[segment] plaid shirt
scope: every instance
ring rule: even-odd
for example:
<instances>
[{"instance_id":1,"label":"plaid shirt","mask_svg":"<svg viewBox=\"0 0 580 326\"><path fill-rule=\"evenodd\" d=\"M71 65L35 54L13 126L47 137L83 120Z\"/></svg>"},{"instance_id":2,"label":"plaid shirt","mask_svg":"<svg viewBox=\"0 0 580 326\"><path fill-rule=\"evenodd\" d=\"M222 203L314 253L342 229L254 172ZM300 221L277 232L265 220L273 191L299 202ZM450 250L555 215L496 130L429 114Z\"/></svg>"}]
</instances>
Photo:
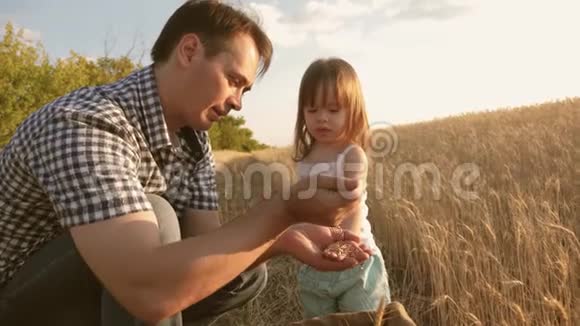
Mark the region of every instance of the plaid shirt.
<instances>
[{"instance_id":1,"label":"plaid shirt","mask_svg":"<svg viewBox=\"0 0 580 326\"><path fill-rule=\"evenodd\" d=\"M172 145L161 107L152 66L148 66L115 83L97 87L81 88L48 104L28 117L18 128L13 138L0 153L0 289L27 258L47 242L61 234L69 227L105 220L130 213L152 209L145 193L156 193L164 196L181 216L186 208L209 210L218 210L218 202L213 158L207 132L185 128L178 131L179 146Z\"/></svg>"}]
</instances>

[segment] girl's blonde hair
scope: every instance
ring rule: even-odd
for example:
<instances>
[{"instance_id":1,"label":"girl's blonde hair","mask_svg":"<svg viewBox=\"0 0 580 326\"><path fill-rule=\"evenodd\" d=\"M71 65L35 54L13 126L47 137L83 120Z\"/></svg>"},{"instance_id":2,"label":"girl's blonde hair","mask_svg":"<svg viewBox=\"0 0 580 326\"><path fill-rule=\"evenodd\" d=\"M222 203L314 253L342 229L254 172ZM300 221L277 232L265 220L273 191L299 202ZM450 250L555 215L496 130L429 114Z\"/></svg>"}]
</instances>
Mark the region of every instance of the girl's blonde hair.
<instances>
[{"instance_id":1,"label":"girl's blonde hair","mask_svg":"<svg viewBox=\"0 0 580 326\"><path fill-rule=\"evenodd\" d=\"M366 150L369 130L365 104L360 82L354 68L345 60L338 58L329 58L327 59L319 59L311 63L303 75L299 89L298 104L298 109L295 129L294 150L294 160L301 160L309 154L315 141L307 131L304 113L304 106L314 106L316 95L320 89L323 93L321 98L328 102L326 91L330 87L334 88L338 105L343 109L347 110L347 121L341 136L345 141L354 143Z\"/></svg>"}]
</instances>

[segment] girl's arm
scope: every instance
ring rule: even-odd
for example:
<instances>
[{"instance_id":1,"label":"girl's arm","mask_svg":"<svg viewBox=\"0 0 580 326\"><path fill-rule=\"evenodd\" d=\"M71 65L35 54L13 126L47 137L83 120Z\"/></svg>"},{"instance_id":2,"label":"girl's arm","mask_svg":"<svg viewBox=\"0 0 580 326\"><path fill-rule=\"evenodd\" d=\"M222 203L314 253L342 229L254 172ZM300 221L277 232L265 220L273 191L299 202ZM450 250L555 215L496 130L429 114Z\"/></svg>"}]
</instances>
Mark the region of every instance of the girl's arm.
<instances>
[{"instance_id":1,"label":"girl's arm","mask_svg":"<svg viewBox=\"0 0 580 326\"><path fill-rule=\"evenodd\" d=\"M366 185L366 180L368 167L368 163L366 155L364 151L360 146L353 144L348 147L344 152L344 164L339 164L337 168L342 168L345 177L359 179L362 184ZM358 235L360 234L362 220L365 217L361 215L362 211L360 209L353 212L353 213L345 218L340 225L344 229L346 229Z\"/></svg>"}]
</instances>

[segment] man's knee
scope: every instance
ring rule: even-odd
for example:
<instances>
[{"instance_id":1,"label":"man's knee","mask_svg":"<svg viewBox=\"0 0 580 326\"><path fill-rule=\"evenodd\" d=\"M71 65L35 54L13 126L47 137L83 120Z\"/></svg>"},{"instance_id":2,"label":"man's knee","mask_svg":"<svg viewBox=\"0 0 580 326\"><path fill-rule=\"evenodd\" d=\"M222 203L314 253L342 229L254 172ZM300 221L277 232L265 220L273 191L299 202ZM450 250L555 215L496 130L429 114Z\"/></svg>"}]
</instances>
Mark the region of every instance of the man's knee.
<instances>
[{"instance_id":1,"label":"man's knee","mask_svg":"<svg viewBox=\"0 0 580 326\"><path fill-rule=\"evenodd\" d=\"M152 206L157 219L162 243L165 244L181 240L181 235L178 218L173 208L167 200L158 195L152 194L148 194L147 196Z\"/></svg>"},{"instance_id":2,"label":"man's knee","mask_svg":"<svg viewBox=\"0 0 580 326\"><path fill-rule=\"evenodd\" d=\"M234 308L242 305L250 301L259 295L265 287L267 283L267 271L266 264L262 264L252 269L243 272L237 277L225 286L219 290L217 294L223 298L225 302L229 302Z\"/></svg>"},{"instance_id":3,"label":"man's knee","mask_svg":"<svg viewBox=\"0 0 580 326\"><path fill-rule=\"evenodd\" d=\"M249 301L259 295L265 287L267 283L267 269L266 264L260 264L260 265L251 270L245 271L241 275L225 287L231 287L230 291L231 291L239 296L246 299L245 302Z\"/></svg>"},{"instance_id":4,"label":"man's knee","mask_svg":"<svg viewBox=\"0 0 580 326\"><path fill-rule=\"evenodd\" d=\"M182 312L184 321L191 322L200 320L211 316L216 317L228 311L242 306L258 296L265 287L267 282L267 269L265 264L261 264L255 268L244 272L229 283L208 297L188 308Z\"/></svg>"}]
</instances>

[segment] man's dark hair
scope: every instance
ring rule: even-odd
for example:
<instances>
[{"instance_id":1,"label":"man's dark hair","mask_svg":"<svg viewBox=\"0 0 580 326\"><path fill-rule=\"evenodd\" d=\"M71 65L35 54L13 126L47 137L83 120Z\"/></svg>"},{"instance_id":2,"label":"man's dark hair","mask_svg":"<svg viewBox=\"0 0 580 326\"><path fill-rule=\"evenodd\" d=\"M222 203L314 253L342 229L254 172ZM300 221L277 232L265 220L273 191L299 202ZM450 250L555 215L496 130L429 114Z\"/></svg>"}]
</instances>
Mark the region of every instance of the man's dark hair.
<instances>
[{"instance_id":1,"label":"man's dark hair","mask_svg":"<svg viewBox=\"0 0 580 326\"><path fill-rule=\"evenodd\" d=\"M228 41L240 34L247 34L253 39L259 54L261 63L258 73L259 77L268 70L272 58L273 50L271 41L255 20L239 10L215 0L189 0L176 10L166 23L152 49L151 56L153 63L158 63L167 61L171 53L185 34L194 33L199 37L206 50L206 57L210 58L227 49Z\"/></svg>"}]
</instances>

